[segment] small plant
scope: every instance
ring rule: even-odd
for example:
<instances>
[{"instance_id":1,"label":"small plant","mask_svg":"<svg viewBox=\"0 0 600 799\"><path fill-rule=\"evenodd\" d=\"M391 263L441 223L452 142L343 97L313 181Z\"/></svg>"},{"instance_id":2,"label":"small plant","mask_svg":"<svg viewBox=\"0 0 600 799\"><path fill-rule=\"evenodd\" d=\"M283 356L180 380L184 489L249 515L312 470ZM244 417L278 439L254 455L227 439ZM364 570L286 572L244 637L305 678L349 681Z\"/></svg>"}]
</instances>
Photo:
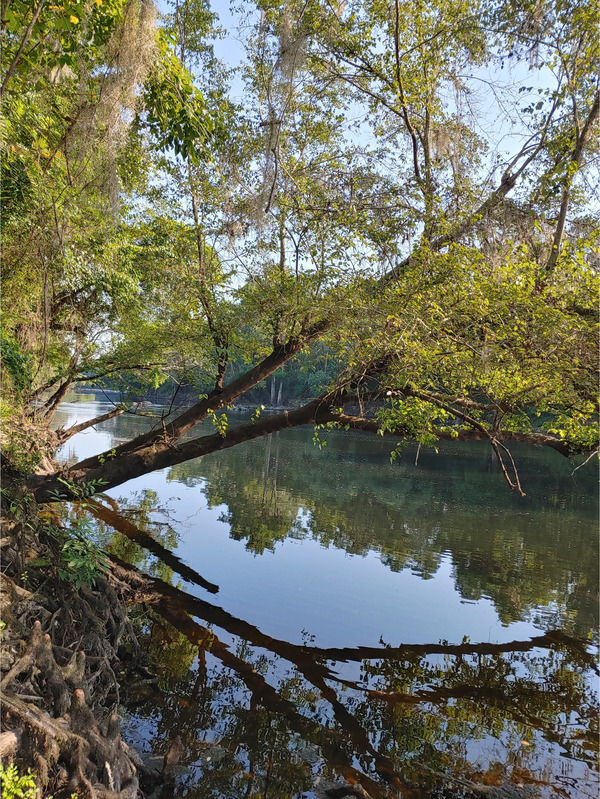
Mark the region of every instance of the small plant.
<instances>
[{"instance_id":1,"label":"small plant","mask_svg":"<svg viewBox=\"0 0 600 799\"><path fill-rule=\"evenodd\" d=\"M2 365L10 377L14 388L19 395L31 386L32 376L32 359L30 355L23 354L21 347L16 340L2 333L1 338L1 351Z\"/></svg>"},{"instance_id":2,"label":"small plant","mask_svg":"<svg viewBox=\"0 0 600 799\"><path fill-rule=\"evenodd\" d=\"M32 473L42 460L42 454L38 446L36 431L31 429L21 429L13 424L9 426L5 424L6 438L4 444L3 455L12 469L21 474L26 475Z\"/></svg>"},{"instance_id":3,"label":"small plant","mask_svg":"<svg viewBox=\"0 0 600 799\"><path fill-rule=\"evenodd\" d=\"M0 778L1 794L4 799L36 799L37 795L37 790L34 777L30 770L24 775L20 775L16 766L12 764L6 767L0 764Z\"/></svg>"},{"instance_id":4,"label":"small plant","mask_svg":"<svg viewBox=\"0 0 600 799\"><path fill-rule=\"evenodd\" d=\"M12 517L16 519L23 519L27 517L28 512L28 508L33 498L31 494L27 493L18 498L14 498L7 489L1 488L0 492L8 502L8 508Z\"/></svg>"},{"instance_id":5,"label":"small plant","mask_svg":"<svg viewBox=\"0 0 600 799\"><path fill-rule=\"evenodd\" d=\"M60 560L57 568L60 579L75 583L76 588L80 588L82 584L94 585L95 579L101 571L109 568L107 557L97 544L92 540L93 531L88 519L76 519L71 521L70 528L49 527L48 531L62 544ZM49 561L45 560L38 560L35 565L47 565Z\"/></svg>"},{"instance_id":6,"label":"small plant","mask_svg":"<svg viewBox=\"0 0 600 799\"><path fill-rule=\"evenodd\" d=\"M0 794L3 799L36 799L38 793L34 776L29 769L27 774L20 776L17 767L13 764L6 767L0 764ZM68 799L77 799L77 795L73 792ZM53 799L52 795L46 799Z\"/></svg>"},{"instance_id":7,"label":"small plant","mask_svg":"<svg viewBox=\"0 0 600 799\"><path fill-rule=\"evenodd\" d=\"M94 585L96 577L101 570L109 568L106 556L92 541L76 538L70 538L65 543L62 550L63 568L59 567L58 572L60 578L75 583L76 588L80 588L83 583Z\"/></svg>"},{"instance_id":8,"label":"small plant","mask_svg":"<svg viewBox=\"0 0 600 799\"><path fill-rule=\"evenodd\" d=\"M324 425L316 425L314 429L313 436L313 444L321 450L327 446L327 440L321 438L320 435L319 430L324 428Z\"/></svg>"},{"instance_id":9,"label":"small plant","mask_svg":"<svg viewBox=\"0 0 600 799\"><path fill-rule=\"evenodd\" d=\"M221 437L225 437L227 432L228 424L228 419L226 414L224 413L218 416L218 415L211 411L209 414L211 418L213 424L217 429L217 431Z\"/></svg>"},{"instance_id":10,"label":"small plant","mask_svg":"<svg viewBox=\"0 0 600 799\"><path fill-rule=\"evenodd\" d=\"M101 465L103 465L106 461L115 457L116 457L116 448L113 448L105 454L102 454L98 456L98 460Z\"/></svg>"},{"instance_id":11,"label":"small plant","mask_svg":"<svg viewBox=\"0 0 600 799\"><path fill-rule=\"evenodd\" d=\"M90 497L99 492L106 481L101 478L89 481L80 485L71 482L63 478L57 478L57 481L61 483L68 489L69 493L65 495L58 491L51 491L52 501L58 502L67 500L74 496L75 501L82 503L82 507L85 507L85 499Z\"/></svg>"},{"instance_id":12,"label":"small plant","mask_svg":"<svg viewBox=\"0 0 600 799\"><path fill-rule=\"evenodd\" d=\"M319 431L323 430L326 433L333 430L339 430L342 426L336 421L323 424L314 425L313 440L313 444L321 450L328 445L327 439L323 438L322 439ZM341 412L342 409L331 409L335 412Z\"/></svg>"}]
</instances>

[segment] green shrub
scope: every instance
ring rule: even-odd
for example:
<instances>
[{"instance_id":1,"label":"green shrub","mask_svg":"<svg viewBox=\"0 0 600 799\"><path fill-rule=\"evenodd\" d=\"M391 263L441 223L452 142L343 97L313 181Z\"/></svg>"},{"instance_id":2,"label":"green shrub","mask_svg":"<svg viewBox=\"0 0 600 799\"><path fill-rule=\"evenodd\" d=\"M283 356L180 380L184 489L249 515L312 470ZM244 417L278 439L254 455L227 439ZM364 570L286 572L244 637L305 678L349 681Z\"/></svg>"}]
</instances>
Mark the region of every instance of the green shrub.
<instances>
[{"instance_id":1,"label":"green shrub","mask_svg":"<svg viewBox=\"0 0 600 799\"><path fill-rule=\"evenodd\" d=\"M6 767L0 764L0 782L2 799L36 799L37 791L35 779L30 770L24 775L20 776L16 766L12 764Z\"/></svg>"}]
</instances>

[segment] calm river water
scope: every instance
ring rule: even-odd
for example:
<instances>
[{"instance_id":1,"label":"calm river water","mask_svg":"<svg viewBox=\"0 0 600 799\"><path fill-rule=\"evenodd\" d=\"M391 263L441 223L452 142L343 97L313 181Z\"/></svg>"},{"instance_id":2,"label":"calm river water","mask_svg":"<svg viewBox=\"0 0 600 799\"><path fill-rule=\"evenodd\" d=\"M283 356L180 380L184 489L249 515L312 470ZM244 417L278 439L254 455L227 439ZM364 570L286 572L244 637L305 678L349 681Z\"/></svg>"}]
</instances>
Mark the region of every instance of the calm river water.
<instances>
[{"instance_id":1,"label":"calm river water","mask_svg":"<svg viewBox=\"0 0 600 799\"><path fill-rule=\"evenodd\" d=\"M157 558L105 524L99 526L100 543L144 570L182 589L171 608L172 627L143 603L134 609L134 621L161 682L139 686L123 699L123 728L129 739L154 763L178 735L183 746L174 795L194 798L372 796L462 796L479 787L512 789L511 797L597 797L597 632L598 626L598 511L596 471L592 465L577 471L556 453L523 446L513 448L526 498L512 495L486 446L447 444L437 453L406 448L395 462L390 461L391 440L356 433L330 432L322 449L314 445L312 430L298 429L252 442L141 478L108 492L124 516L176 554L188 568ZM146 416L125 415L72 438L60 454L65 460L79 459L110 448L157 422ZM62 408L56 423L68 426L107 411L108 406L82 395ZM201 577L219 587L218 594L203 589Z\"/></svg>"}]
</instances>

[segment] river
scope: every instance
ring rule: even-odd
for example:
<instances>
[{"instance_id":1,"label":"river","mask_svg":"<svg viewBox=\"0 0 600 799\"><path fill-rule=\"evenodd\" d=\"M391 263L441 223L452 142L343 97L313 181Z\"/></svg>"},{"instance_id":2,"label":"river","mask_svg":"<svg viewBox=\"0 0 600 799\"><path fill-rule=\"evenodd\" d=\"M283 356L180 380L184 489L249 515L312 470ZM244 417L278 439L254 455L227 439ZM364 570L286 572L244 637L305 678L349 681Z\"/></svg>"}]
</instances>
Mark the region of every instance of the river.
<instances>
[{"instance_id":1,"label":"river","mask_svg":"<svg viewBox=\"0 0 600 799\"><path fill-rule=\"evenodd\" d=\"M315 445L312 430L297 429L248 443L132 481L108 493L124 516L152 535L191 568L178 576L172 567L101 523L96 530L100 544L182 589L179 630L174 630L142 603L133 612L135 626L160 677L159 685L142 684L124 696L121 711L125 736L157 766L168 742L179 736L184 750L176 775L175 796L200 797L325 797L345 789L373 797L462 795L471 785L507 786L527 797L597 797L597 737L598 523L597 481L594 466L578 469L554 452L525 446L513 447L526 497L511 493L486 445L447 443L438 452L408 446L391 462L392 440L344 431L330 432ZM154 417L126 414L72 438L59 455L71 462L109 448L157 423ZM108 406L86 394L61 407L56 424L69 426L107 411ZM216 595L203 589L190 571L219 586Z\"/></svg>"}]
</instances>

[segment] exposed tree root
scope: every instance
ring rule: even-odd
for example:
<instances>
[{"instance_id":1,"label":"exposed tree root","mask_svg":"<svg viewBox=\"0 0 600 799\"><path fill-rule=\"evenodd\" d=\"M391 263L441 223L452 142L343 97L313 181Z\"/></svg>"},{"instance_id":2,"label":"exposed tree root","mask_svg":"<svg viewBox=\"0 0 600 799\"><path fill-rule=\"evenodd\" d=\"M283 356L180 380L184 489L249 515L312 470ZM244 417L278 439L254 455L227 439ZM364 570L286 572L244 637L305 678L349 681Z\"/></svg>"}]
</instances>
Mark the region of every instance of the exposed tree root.
<instances>
[{"instance_id":1,"label":"exposed tree root","mask_svg":"<svg viewBox=\"0 0 600 799\"><path fill-rule=\"evenodd\" d=\"M97 579L93 587L84 585L78 590L70 583L58 579L51 568L35 565L40 559L47 560L53 545L30 519L26 524L3 524L3 569L0 604L4 624L0 652L0 690L2 694L0 754L4 763L14 761L23 773L30 769L36 777L40 797L53 795L54 799L65 799L75 793L84 799L136 799L143 795L142 787L156 781L158 775L147 774L140 758L121 739L116 711L119 699L118 681L124 642L135 655L140 651L131 626L123 610L123 600L135 600L135 589L110 575Z\"/></svg>"}]
</instances>

